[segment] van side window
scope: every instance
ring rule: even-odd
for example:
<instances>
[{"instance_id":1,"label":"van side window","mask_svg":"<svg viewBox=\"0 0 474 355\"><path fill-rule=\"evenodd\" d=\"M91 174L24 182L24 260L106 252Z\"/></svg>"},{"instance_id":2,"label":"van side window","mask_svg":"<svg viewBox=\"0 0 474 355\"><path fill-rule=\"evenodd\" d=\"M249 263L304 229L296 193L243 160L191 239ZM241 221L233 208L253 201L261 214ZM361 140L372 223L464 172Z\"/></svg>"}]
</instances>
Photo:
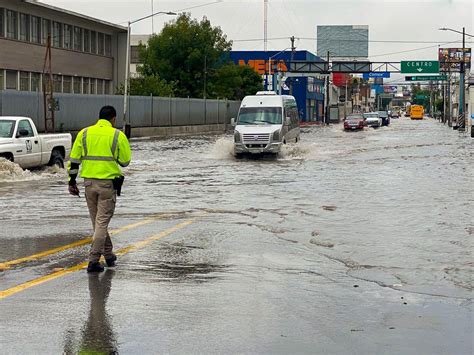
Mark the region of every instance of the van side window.
<instances>
[{"instance_id":1,"label":"van side window","mask_svg":"<svg viewBox=\"0 0 474 355\"><path fill-rule=\"evenodd\" d=\"M23 120L19 121L17 133L18 132L21 130L25 130L28 131L28 135L25 137L33 137L34 135L33 130L31 126L31 125L28 120Z\"/></svg>"}]
</instances>

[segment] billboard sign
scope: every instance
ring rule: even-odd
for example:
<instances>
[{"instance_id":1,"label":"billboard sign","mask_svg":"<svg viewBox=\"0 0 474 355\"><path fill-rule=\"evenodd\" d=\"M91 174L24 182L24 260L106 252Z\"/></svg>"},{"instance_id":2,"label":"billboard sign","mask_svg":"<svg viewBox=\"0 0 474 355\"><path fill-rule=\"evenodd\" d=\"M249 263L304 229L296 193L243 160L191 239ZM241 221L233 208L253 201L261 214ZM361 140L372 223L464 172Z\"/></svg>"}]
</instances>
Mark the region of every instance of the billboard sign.
<instances>
[{"instance_id":1,"label":"billboard sign","mask_svg":"<svg viewBox=\"0 0 474 355\"><path fill-rule=\"evenodd\" d=\"M329 51L330 57L357 57L368 58L369 27L366 25L324 25L320 26L317 26L317 55L326 58Z\"/></svg>"},{"instance_id":2,"label":"billboard sign","mask_svg":"<svg viewBox=\"0 0 474 355\"><path fill-rule=\"evenodd\" d=\"M452 70L453 71L460 71L461 67L461 63L463 58L463 48L439 48L438 53L439 60L441 68L441 70L446 71ZM464 48L465 69L471 69L471 48Z\"/></svg>"}]
</instances>

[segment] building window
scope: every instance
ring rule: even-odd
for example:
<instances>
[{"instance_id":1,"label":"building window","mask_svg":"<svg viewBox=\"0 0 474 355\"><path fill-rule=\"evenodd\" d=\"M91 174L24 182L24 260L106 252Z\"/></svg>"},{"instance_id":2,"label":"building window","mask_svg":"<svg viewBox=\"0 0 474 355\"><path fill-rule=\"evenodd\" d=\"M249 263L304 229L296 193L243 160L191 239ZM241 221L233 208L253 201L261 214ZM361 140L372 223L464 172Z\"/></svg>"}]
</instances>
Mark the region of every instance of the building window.
<instances>
[{"instance_id":1,"label":"building window","mask_svg":"<svg viewBox=\"0 0 474 355\"><path fill-rule=\"evenodd\" d=\"M81 78L79 77L74 77L73 80L73 93L78 94L82 93L81 92Z\"/></svg>"},{"instance_id":2,"label":"building window","mask_svg":"<svg viewBox=\"0 0 474 355\"><path fill-rule=\"evenodd\" d=\"M104 94L106 95L110 95L110 82L109 80L105 80L104 85Z\"/></svg>"},{"instance_id":3,"label":"building window","mask_svg":"<svg viewBox=\"0 0 474 355\"><path fill-rule=\"evenodd\" d=\"M104 80L100 79L97 79L97 94L99 95L103 95L104 93Z\"/></svg>"},{"instance_id":4,"label":"building window","mask_svg":"<svg viewBox=\"0 0 474 355\"><path fill-rule=\"evenodd\" d=\"M46 19L42 19L41 21L42 25L42 44L43 44L47 45L47 41L49 36L51 36L51 21Z\"/></svg>"},{"instance_id":5,"label":"building window","mask_svg":"<svg viewBox=\"0 0 474 355\"><path fill-rule=\"evenodd\" d=\"M57 48L62 48L63 44L63 37L62 24L57 22L53 22L53 30L52 34L53 36L52 41L52 45Z\"/></svg>"},{"instance_id":6,"label":"building window","mask_svg":"<svg viewBox=\"0 0 474 355\"><path fill-rule=\"evenodd\" d=\"M112 56L112 39L110 35L105 35L105 55L108 56Z\"/></svg>"},{"instance_id":7,"label":"building window","mask_svg":"<svg viewBox=\"0 0 474 355\"><path fill-rule=\"evenodd\" d=\"M140 64L139 47L140 46L131 46L130 55L130 60L131 64Z\"/></svg>"},{"instance_id":8,"label":"building window","mask_svg":"<svg viewBox=\"0 0 474 355\"><path fill-rule=\"evenodd\" d=\"M35 16L31 16L31 42L36 43L41 43L41 23L40 18Z\"/></svg>"},{"instance_id":9,"label":"building window","mask_svg":"<svg viewBox=\"0 0 474 355\"><path fill-rule=\"evenodd\" d=\"M18 88L18 71L6 70L6 89L9 90L17 90Z\"/></svg>"},{"instance_id":10,"label":"building window","mask_svg":"<svg viewBox=\"0 0 474 355\"><path fill-rule=\"evenodd\" d=\"M89 78L83 78L83 94L88 94L90 93Z\"/></svg>"},{"instance_id":11,"label":"building window","mask_svg":"<svg viewBox=\"0 0 474 355\"><path fill-rule=\"evenodd\" d=\"M24 14L20 13L20 26L19 39L22 41L29 41L30 39L30 24L29 15Z\"/></svg>"},{"instance_id":12,"label":"building window","mask_svg":"<svg viewBox=\"0 0 474 355\"><path fill-rule=\"evenodd\" d=\"M16 39L18 39L18 13L10 10L6 10L6 30L7 38Z\"/></svg>"},{"instance_id":13,"label":"building window","mask_svg":"<svg viewBox=\"0 0 474 355\"><path fill-rule=\"evenodd\" d=\"M29 72L20 71L20 90L23 91L29 91L30 89L30 77Z\"/></svg>"},{"instance_id":14,"label":"building window","mask_svg":"<svg viewBox=\"0 0 474 355\"><path fill-rule=\"evenodd\" d=\"M99 55L103 55L105 54L104 47L104 34L102 33L98 33L98 53Z\"/></svg>"},{"instance_id":15,"label":"building window","mask_svg":"<svg viewBox=\"0 0 474 355\"><path fill-rule=\"evenodd\" d=\"M70 76L63 76L63 93L71 93L72 91L72 77Z\"/></svg>"},{"instance_id":16,"label":"building window","mask_svg":"<svg viewBox=\"0 0 474 355\"><path fill-rule=\"evenodd\" d=\"M0 90L4 90L5 86L4 85L4 70L2 69L0 69Z\"/></svg>"},{"instance_id":17,"label":"building window","mask_svg":"<svg viewBox=\"0 0 474 355\"><path fill-rule=\"evenodd\" d=\"M70 25L64 24L64 48L68 49L72 49L73 39L72 26Z\"/></svg>"},{"instance_id":18,"label":"building window","mask_svg":"<svg viewBox=\"0 0 474 355\"><path fill-rule=\"evenodd\" d=\"M83 34L84 40L84 52L90 53L90 31L85 29L84 30Z\"/></svg>"},{"instance_id":19,"label":"building window","mask_svg":"<svg viewBox=\"0 0 474 355\"><path fill-rule=\"evenodd\" d=\"M83 49L83 43L82 28L76 27L74 27L74 50L78 51L82 51Z\"/></svg>"},{"instance_id":20,"label":"building window","mask_svg":"<svg viewBox=\"0 0 474 355\"><path fill-rule=\"evenodd\" d=\"M4 10L3 8L2 8L0 8L0 37L5 37L5 22L4 17L5 19Z\"/></svg>"},{"instance_id":21,"label":"building window","mask_svg":"<svg viewBox=\"0 0 474 355\"><path fill-rule=\"evenodd\" d=\"M91 40L91 53L96 54L97 54L97 32L93 31L90 32Z\"/></svg>"},{"instance_id":22,"label":"building window","mask_svg":"<svg viewBox=\"0 0 474 355\"><path fill-rule=\"evenodd\" d=\"M53 75L53 91L56 92L61 93L62 91L62 76L60 75Z\"/></svg>"},{"instance_id":23,"label":"building window","mask_svg":"<svg viewBox=\"0 0 474 355\"><path fill-rule=\"evenodd\" d=\"M37 92L41 91L40 82L41 74L39 73L31 73L31 91Z\"/></svg>"},{"instance_id":24,"label":"building window","mask_svg":"<svg viewBox=\"0 0 474 355\"><path fill-rule=\"evenodd\" d=\"M97 94L97 80L92 78L90 80L90 94Z\"/></svg>"}]
</instances>

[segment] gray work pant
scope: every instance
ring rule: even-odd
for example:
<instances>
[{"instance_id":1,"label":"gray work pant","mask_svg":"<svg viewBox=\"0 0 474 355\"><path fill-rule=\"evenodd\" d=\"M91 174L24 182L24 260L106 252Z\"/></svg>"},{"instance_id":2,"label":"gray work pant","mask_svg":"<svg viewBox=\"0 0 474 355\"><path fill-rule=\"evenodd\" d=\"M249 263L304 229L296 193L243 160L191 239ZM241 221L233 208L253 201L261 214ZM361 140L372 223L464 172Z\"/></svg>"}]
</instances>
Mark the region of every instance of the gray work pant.
<instances>
[{"instance_id":1,"label":"gray work pant","mask_svg":"<svg viewBox=\"0 0 474 355\"><path fill-rule=\"evenodd\" d=\"M89 262L98 262L102 254L107 259L113 256L113 245L108 230L108 226L114 213L116 202L116 191L114 190L112 180L85 179L84 182L86 199L94 231L93 239L89 257Z\"/></svg>"}]
</instances>

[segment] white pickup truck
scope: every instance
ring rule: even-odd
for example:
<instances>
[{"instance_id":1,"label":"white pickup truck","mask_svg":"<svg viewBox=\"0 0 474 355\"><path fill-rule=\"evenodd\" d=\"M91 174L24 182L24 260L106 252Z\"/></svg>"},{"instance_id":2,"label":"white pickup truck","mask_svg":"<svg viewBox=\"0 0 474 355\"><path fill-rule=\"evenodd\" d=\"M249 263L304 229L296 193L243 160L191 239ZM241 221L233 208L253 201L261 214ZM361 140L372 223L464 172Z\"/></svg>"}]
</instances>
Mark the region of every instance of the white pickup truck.
<instances>
[{"instance_id":1,"label":"white pickup truck","mask_svg":"<svg viewBox=\"0 0 474 355\"><path fill-rule=\"evenodd\" d=\"M72 138L71 134L49 134L39 135L33 121L27 117L14 117L0 116L0 156L13 162L24 168L33 168L47 165L51 166L56 165L64 169L64 161L68 159L71 150Z\"/></svg>"}]
</instances>

